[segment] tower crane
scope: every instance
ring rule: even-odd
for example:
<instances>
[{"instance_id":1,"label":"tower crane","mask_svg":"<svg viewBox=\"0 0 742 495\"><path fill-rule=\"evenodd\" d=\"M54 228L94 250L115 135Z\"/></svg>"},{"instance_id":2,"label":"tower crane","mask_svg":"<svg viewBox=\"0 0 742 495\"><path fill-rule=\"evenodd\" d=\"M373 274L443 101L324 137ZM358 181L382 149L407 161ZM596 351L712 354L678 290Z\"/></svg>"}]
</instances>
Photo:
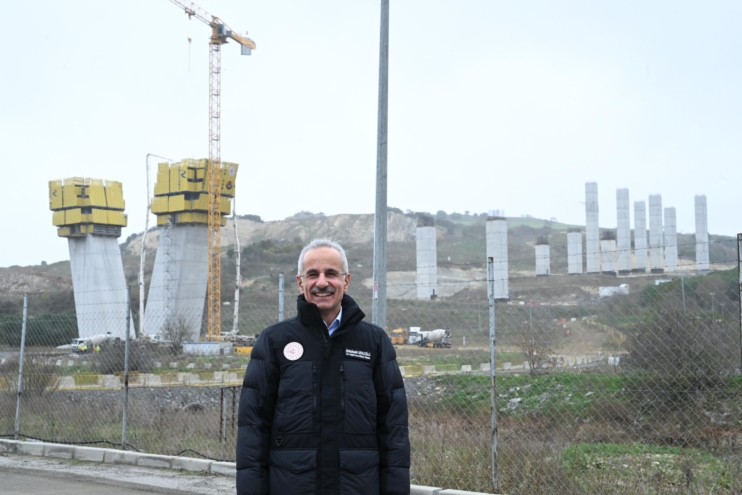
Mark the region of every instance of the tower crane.
<instances>
[{"instance_id":1,"label":"tower crane","mask_svg":"<svg viewBox=\"0 0 742 495\"><path fill-rule=\"evenodd\" d=\"M219 18L210 14L191 1L169 0L173 3L183 9L190 19L194 17L211 27L209 62L209 152L207 173L209 205L208 210L208 274L207 299L208 338L219 340L221 333L221 256L220 227L221 135L220 129L221 111L221 46L230 39L240 44L242 55L250 55L256 45L250 38L239 35Z\"/></svg>"}]
</instances>

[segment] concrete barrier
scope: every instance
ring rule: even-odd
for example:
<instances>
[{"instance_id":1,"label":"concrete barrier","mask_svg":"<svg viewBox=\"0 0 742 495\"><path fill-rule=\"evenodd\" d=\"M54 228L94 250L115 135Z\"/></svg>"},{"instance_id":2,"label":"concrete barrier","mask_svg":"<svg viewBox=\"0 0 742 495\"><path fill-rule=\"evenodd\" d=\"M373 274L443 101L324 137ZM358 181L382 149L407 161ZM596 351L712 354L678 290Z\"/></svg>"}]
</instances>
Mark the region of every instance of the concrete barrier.
<instances>
[{"instance_id":1,"label":"concrete barrier","mask_svg":"<svg viewBox=\"0 0 742 495\"><path fill-rule=\"evenodd\" d=\"M104 460L104 457L106 449L100 448L88 447L84 447L74 446L74 459L84 461L100 462L101 464Z\"/></svg>"},{"instance_id":2,"label":"concrete barrier","mask_svg":"<svg viewBox=\"0 0 742 495\"><path fill-rule=\"evenodd\" d=\"M467 373L472 371L472 369L471 365L462 365L461 368L461 372Z\"/></svg>"},{"instance_id":3,"label":"concrete barrier","mask_svg":"<svg viewBox=\"0 0 742 495\"><path fill-rule=\"evenodd\" d=\"M436 372L436 367L434 366L429 366L425 365L427 366L423 366L423 374L426 375L435 374Z\"/></svg>"},{"instance_id":4,"label":"concrete barrier","mask_svg":"<svg viewBox=\"0 0 742 495\"><path fill-rule=\"evenodd\" d=\"M220 462L203 459L159 455L111 449L49 443L20 441L0 439L0 453L5 453L52 457L86 461L133 465L144 467L175 469L200 472L204 472L235 477L236 472L235 462ZM410 485L410 495L494 495L477 492L445 489L437 487Z\"/></svg>"},{"instance_id":5,"label":"concrete barrier","mask_svg":"<svg viewBox=\"0 0 742 495\"><path fill-rule=\"evenodd\" d=\"M49 444L45 443L43 450L43 455L47 457L53 457L67 459L71 459L74 457L74 453L75 449L74 446L67 445L53 444Z\"/></svg>"},{"instance_id":6,"label":"concrete barrier","mask_svg":"<svg viewBox=\"0 0 742 495\"><path fill-rule=\"evenodd\" d=\"M480 363L480 371L491 372L490 363Z\"/></svg>"},{"instance_id":7,"label":"concrete barrier","mask_svg":"<svg viewBox=\"0 0 742 495\"><path fill-rule=\"evenodd\" d=\"M76 385L75 380L73 376L60 376L57 383L57 390L64 390L75 389Z\"/></svg>"},{"instance_id":8,"label":"concrete barrier","mask_svg":"<svg viewBox=\"0 0 742 495\"><path fill-rule=\"evenodd\" d=\"M121 388L121 382L118 376L112 375L102 375L100 383L103 388L110 389L116 389Z\"/></svg>"},{"instance_id":9,"label":"concrete barrier","mask_svg":"<svg viewBox=\"0 0 742 495\"><path fill-rule=\"evenodd\" d=\"M172 468L189 471L209 472L213 461L204 459L197 459L182 457L172 457Z\"/></svg>"},{"instance_id":10,"label":"concrete barrier","mask_svg":"<svg viewBox=\"0 0 742 495\"><path fill-rule=\"evenodd\" d=\"M502 368L504 371L509 370L512 368L512 363L510 362L503 362Z\"/></svg>"},{"instance_id":11,"label":"concrete barrier","mask_svg":"<svg viewBox=\"0 0 742 495\"><path fill-rule=\"evenodd\" d=\"M172 457L168 456L149 454L139 454L136 463L137 465L145 467L164 468L172 468Z\"/></svg>"},{"instance_id":12,"label":"concrete barrier","mask_svg":"<svg viewBox=\"0 0 742 495\"><path fill-rule=\"evenodd\" d=\"M442 491L442 488L416 485L411 485L410 495L436 495Z\"/></svg>"}]
</instances>

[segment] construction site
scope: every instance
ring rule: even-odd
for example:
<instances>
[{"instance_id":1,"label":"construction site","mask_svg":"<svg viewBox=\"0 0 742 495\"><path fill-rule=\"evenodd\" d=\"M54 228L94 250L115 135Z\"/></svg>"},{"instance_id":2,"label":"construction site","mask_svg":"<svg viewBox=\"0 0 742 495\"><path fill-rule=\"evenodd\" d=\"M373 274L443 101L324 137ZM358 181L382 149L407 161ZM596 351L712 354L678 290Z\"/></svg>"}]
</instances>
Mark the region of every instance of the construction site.
<instances>
[{"instance_id":1,"label":"construction site","mask_svg":"<svg viewBox=\"0 0 742 495\"><path fill-rule=\"evenodd\" d=\"M48 181L49 212L57 237L66 240L70 260L0 270L0 436L33 442L102 446L147 454L190 457L219 463L235 461L240 393L255 341L268 326L297 316L296 262L303 246L315 238L331 238L345 247L351 280L349 291L369 321L379 325L389 336L403 380L409 410L410 472L414 489L452 489L485 494L538 495L550 493L733 494L742 492L742 236L710 234L715 217L723 215L712 192L672 196L666 191L636 194L645 185L576 180L580 189L574 197L556 194L547 201L581 203L580 220L568 223L492 209L479 213L412 211L388 206L385 189L375 214L327 214L302 210L283 220L265 221L253 212L237 211L238 175L241 199L251 193L251 163L226 161L222 156L222 49L252 55L257 43L190 1L169 0L208 36L208 150L177 160L146 154L141 181L129 183L114 175L97 179L68 167ZM124 237L133 205L126 194L147 187L145 230ZM509 207L493 193L493 207Z\"/></svg>"}]
</instances>

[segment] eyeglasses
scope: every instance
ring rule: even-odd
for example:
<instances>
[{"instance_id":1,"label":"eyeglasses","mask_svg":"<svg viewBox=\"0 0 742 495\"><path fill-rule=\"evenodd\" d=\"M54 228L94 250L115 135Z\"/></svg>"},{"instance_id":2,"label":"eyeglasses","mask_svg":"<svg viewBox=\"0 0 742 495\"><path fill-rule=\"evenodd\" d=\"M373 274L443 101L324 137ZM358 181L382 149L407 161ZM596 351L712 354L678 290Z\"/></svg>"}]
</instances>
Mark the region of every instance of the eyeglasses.
<instances>
[{"instance_id":1,"label":"eyeglasses","mask_svg":"<svg viewBox=\"0 0 742 495\"><path fill-rule=\"evenodd\" d=\"M324 272L324 276L326 280L338 280L348 273L342 272L338 272L334 270L330 269ZM307 280L318 280L322 272L315 270L309 270L303 275L300 276Z\"/></svg>"}]
</instances>

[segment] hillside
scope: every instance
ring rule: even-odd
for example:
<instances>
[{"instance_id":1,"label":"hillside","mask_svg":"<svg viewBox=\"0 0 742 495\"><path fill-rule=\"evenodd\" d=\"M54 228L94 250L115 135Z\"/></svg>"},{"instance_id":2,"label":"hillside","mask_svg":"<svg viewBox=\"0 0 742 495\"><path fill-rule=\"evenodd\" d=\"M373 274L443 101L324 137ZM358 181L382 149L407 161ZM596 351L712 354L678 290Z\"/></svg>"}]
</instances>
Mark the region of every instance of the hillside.
<instances>
[{"instance_id":1,"label":"hillside","mask_svg":"<svg viewBox=\"0 0 742 495\"><path fill-rule=\"evenodd\" d=\"M303 212L283 221L262 222L257 216L247 215L237 220L242 255L241 270L244 290L258 301L263 297L273 305L278 274L284 272L288 278L287 287L292 288L298 254L304 244L314 237L329 237L340 241L346 248L356 291L362 286L371 288L372 264L373 215L314 215ZM468 215L452 214L442 218L440 214L436 220L440 297L460 297L473 290L478 294L484 287L485 231L485 215ZM30 293L32 313L70 311L73 306L72 288L69 261L46 265L0 268L0 314L18 314L22 308L22 294ZM567 262L566 231L573 226L540 219L519 217L508 219L509 272L512 279L535 279L534 247L537 236L549 236L552 275L548 281L540 278L537 286L566 284ZM393 211L389 214L388 243L389 296L399 298L414 298L416 261L415 234L418 214ZM222 232L223 257L222 262L223 298L226 302L233 297L235 276L234 227L231 219ZM138 274L142 236L132 235L121 244L126 281L132 285L132 301L138 301ZM736 240L725 236L711 236L710 254L714 269L728 269L736 264ZM678 234L680 265L692 269L695 257L694 235ZM149 282L161 229L153 228L147 233L146 246L145 283ZM592 282L604 284L611 282L602 280Z\"/></svg>"}]
</instances>

